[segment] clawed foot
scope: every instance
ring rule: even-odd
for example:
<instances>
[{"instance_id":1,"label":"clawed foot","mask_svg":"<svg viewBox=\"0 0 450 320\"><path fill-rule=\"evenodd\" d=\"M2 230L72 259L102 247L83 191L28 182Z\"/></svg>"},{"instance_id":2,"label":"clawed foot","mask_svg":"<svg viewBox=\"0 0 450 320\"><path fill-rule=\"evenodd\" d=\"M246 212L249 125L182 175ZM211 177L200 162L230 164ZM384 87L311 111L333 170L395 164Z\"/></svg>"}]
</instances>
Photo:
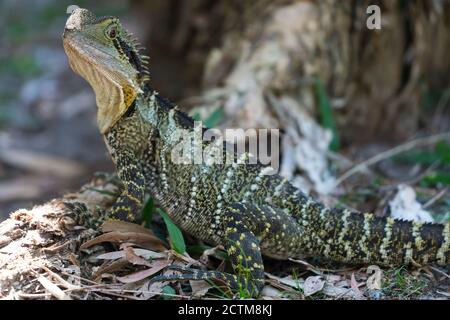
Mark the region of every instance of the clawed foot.
<instances>
[{"instance_id":1,"label":"clawed foot","mask_svg":"<svg viewBox=\"0 0 450 320\"><path fill-rule=\"evenodd\" d=\"M243 289L247 291L247 295L253 297L258 296L259 290L253 282L246 279L240 278L238 276L223 272L215 271L205 271L177 265L170 265L165 269L180 272L175 274L162 275L151 278L151 282L183 281L199 281L201 280L211 282L218 288L232 293L237 292L242 293Z\"/></svg>"}]
</instances>

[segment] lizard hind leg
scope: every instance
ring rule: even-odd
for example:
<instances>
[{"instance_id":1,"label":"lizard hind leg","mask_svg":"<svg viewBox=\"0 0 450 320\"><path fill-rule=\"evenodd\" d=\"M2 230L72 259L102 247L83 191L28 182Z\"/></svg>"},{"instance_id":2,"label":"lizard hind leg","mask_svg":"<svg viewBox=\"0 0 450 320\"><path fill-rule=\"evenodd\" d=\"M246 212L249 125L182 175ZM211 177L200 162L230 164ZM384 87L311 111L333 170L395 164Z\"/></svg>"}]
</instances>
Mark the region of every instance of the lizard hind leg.
<instances>
[{"instance_id":1,"label":"lizard hind leg","mask_svg":"<svg viewBox=\"0 0 450 320\"><path fill-rule=\"evenodd\" d=\"M151 283L155 282L178 281L201 281L201 280L213 283L215 288L216 288L223 292L229 292L231 289L231 293L238 292L243 292L243 288L245 288L245 296L258 296L259 291L255 290L247 283L240 279L235 275L218 271L207 271L176 265L170 265L166 269L181 272L179 273L160 275L152 278Z\"/></svg>"},{"instance_id":2,"label":"lizard hind leg","mask_svg":"<svg viewBox=\"0 0 450 320\"><path fill-rule=\"evenodd\" d=\"M249 223L252 217L252 212L248 211L246 205L237 204L230 206L224 217L224 246L227 252L236 275L234 277L238 279L239 291L246 290L250 296L258 296L264 286L264 268L259 240L255 232L259 228L253 228Z\"/></svg>"}]
</instances>

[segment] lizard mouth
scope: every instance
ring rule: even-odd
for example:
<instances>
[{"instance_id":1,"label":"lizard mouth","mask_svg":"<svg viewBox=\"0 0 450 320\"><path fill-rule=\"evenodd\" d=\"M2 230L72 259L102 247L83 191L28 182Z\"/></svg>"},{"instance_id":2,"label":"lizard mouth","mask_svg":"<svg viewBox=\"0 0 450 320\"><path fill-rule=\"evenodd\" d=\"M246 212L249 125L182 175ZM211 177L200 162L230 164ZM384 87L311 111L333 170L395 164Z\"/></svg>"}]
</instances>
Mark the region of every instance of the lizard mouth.
<instances>
[{"instance_id":1,"label":"lizard mouth","mask_svg":"<svg viewBox=\"0 0 450 320\"><path fill-rule=\"evenodd\" d=\"M98 81L100 77L100 70L102 70L103 76L108 78L112 78L112 72L108 72L107 67L108 63L103 63L100 61L110 60L107 53L106 53L92 45L90 46L87 39L83 39L82 41L77 41L77 36L68 37L66 32L63 37L63 43L65 51L69 59L69 63L72 69L88 81L92 85L91 81Z\"/></svg>"}]
</instances>

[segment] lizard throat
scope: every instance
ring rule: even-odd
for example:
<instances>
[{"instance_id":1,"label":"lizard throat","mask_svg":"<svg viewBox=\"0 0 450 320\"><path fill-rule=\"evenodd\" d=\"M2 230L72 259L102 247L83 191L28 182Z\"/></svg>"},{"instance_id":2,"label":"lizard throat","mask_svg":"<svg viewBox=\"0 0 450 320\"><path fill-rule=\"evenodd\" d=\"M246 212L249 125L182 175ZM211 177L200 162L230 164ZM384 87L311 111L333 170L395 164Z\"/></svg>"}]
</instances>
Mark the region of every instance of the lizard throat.
<instances>
[{"instance_id":1,"label":"lizard throat","mask_svg":"<svg viewBox=\"0 0 450 320\"><path fill-rule=\"evenodd\" d=\"M88 55L80 53L80 49L75 49L69 44L64 44L65 50L69 58L70 65L72 69L86 80L92 87L96 96L96 103L98 108L97 117L97 124L102 134L104 134L115 125L120 118L124 115L135 100L138 93L141 92L140 88L130 80L124 79L102 67L94 59L90 59Z\"/></svg>"}]
</instances>

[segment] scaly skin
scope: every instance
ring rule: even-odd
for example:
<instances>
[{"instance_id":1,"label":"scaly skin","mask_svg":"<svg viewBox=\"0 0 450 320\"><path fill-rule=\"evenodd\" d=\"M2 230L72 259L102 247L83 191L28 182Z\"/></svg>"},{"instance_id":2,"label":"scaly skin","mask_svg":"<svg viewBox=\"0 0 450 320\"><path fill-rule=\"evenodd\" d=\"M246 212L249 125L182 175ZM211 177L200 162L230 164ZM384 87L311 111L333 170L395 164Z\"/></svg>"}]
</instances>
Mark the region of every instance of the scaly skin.
<instances>
[{"instance_id":1,"label":"scaly skin","mask_svg":"<svg viewBox=\"0 0 450 320\"><path fill-rule=\"evenodd\" d=\"M63 37L65 48L72 68L89 82L95 91L99 110L98 122L124 188L111 211L116 218L133 221L142 208L145 194L150 193L168 213L174 222L185 231L206 242L216 245L223 245L229 255L236 275L182 268L183 274L154 278L155 281L208 279L222 282L233 289L246 289L251 296L258 296L264 284L264 269L262 255L282 259L310 256L318 256L341 262L356 264L377 264L387 266L434 263L445 266L449 265L449 224L444 225L402 221L338 209L329 209L309 198L296 189L285 179L277 175L267 175L268 168L258 165L243 164L248 160L248 154L239 155L235 164L212 165L200 164L174 164L170 154L183 137L174 133L183 128L186 135L194 137L193 120L162 98L149 86L145 60L131 36L124 30L116 17L97 18L86 9L76 9L68 19ZM221 151L228 152L220 145Z\"/></svg>"}]
</instances>

